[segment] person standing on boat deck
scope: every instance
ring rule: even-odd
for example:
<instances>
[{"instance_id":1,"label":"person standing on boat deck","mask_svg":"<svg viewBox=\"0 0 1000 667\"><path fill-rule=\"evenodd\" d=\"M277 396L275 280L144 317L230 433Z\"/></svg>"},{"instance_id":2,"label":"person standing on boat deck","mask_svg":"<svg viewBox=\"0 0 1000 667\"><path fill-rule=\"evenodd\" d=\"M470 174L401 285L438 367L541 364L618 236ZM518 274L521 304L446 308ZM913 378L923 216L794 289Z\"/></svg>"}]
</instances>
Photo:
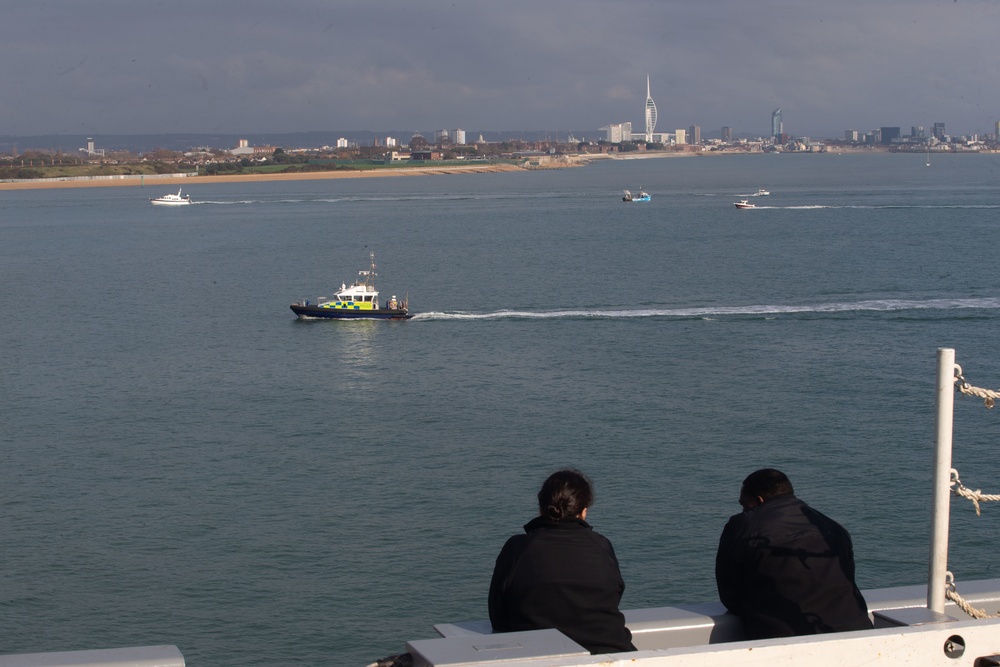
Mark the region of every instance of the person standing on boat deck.
<instances>
[{"instance_id":1,"label":"person standing on boat deck","mask_svg":"<svg viewBox=\"0 0 1000 667\"><path fill-rule=\"evenodd\" d=\"M721 535L716 560L716 579L720 599L730 612L740 616L747 638L755 639L872 629L867 604L855 582L855 567L851 537L841 525L812 508L796 497L788 477L776 469L761 469L749 475L743 482L739 499L744 511L730 518Z\"/></svg>"},{"instance_id":2,"label":"person standing on boat deck","mask_svg":"<svg viewBox=\"0 0 1000 667\"><path fill-rule=\"evenodd\" d=\"M544 483L538 495L540 515L524 526L525 534L509 537L497 558L490 586L488 602L490 620L495 633L555 628L594 654L634 651L630 632L618 607L625 587L615 553L610 542L587 523L586 516L593 499L591 484L583 474L575 470L562 470L552 474Z\"/></svg>"}]
</instances>

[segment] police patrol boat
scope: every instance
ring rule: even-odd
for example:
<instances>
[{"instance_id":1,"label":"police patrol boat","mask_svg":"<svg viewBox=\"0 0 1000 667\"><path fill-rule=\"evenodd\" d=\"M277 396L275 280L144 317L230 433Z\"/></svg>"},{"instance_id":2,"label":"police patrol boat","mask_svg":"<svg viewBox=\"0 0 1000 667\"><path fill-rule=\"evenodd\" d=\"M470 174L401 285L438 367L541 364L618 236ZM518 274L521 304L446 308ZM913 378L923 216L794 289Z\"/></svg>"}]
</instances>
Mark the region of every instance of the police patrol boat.
<instances>
[{"instance_id":1,"label":"police patrol boat","mask_svg":"<svg viewBox=\"0 0 1000 667\"><path fill-rule=\"evenodd\" d=\"M290 305L291 310L301 318L350 319L408 319L413 317L408 312L408 298L400 300L394 295L380 308L379 294L374 285L374 279L377 275L374 253L370 253L370 267L366 270L360 270L357 278L351 286L342 285L332 298L320 296L315 304L303 299Z\"/></svg>"}]
</instances>

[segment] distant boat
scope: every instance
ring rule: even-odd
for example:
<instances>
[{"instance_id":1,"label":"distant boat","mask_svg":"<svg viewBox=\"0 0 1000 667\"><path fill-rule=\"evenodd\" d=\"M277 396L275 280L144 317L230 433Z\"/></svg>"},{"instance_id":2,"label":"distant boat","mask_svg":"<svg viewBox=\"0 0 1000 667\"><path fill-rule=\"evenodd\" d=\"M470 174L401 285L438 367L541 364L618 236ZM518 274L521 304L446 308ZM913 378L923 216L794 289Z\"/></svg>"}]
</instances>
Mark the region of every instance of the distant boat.
<instances>
[{"instance_id":1,"label":"distant boat","mask_svg":"<svg viewBox=\"0 0 1000 667\"><path fill-rule=\"evenodd\" d=\"M931 165L929 149L928 150L926 154L926 165L924 166L930 167Z\"/></svg>"},{"instance_id":2,"label":"distant boat","mask_svg":"<svg viewBox=\"0 0 1000 667\"><path fill-rule=\"evenodd\" d=\"M764 189L760 189L756 192L751 196L769 196L770 192Z\"/></svg>"},{"instance_id":3,"label":"distant boat","mask_svg":"<svg viewBox=\"0 0 1000 667\"><path fill-rule=\"evenodd\" d=\"M622 199L625 202L647 202L651 200L651 196L640 188L640 189L637 195L633 195L630 190L624 190L624 195Z\"/></svg>"},{"instance_id":4,"label":"distant boat","mask_svg":"<svg viewBox=\"0 0 1000 667\"><path fill-rule=\"evenodd\" d=\"M182 196L182 188L179 189L177 194L167 194L157 198L151 198L150 203L154 205L165 206L175 206L188 205L192 203L189 195Z\"/></svg>"},{"instance_id":5,"label":"distant boat","mask_svg":"<svg viewBox=\"0 0 1000 667\"><path fill-rule=\"evenodd\" d=\"M751 203L746 199L742 200L734 204L735 208L740 209L749 209L756 208L756 205Z\"/></svg>"}]
</instances>

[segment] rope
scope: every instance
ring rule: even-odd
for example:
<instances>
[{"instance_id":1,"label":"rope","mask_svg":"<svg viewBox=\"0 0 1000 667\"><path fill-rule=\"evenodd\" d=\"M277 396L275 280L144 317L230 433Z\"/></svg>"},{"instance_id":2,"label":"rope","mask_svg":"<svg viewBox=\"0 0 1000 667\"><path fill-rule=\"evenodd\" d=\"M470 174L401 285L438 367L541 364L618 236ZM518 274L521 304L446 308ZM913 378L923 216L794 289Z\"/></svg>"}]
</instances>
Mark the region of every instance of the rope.
<instances>
[{"instance_id":1,"label":"rope","mask_svg":"<svg viewBox=\"0 0 1000 667\"><path fill-rule=\"evenodd\" d=\"M969 384L962 375L959 368L955 378L957 390L964 395L978 397L984 399L984 405L989 409L993 408L997 399L1000 399L1000 391L993 390L976 387Z\"/></svg>"},{"instance_id":2,"label":"rope","mask_svg":"<svg viewBox=\"0 0 1000 667\"><path fill-rule=\"evenodd\" d=\"M954 602L958 606L968 615L973 618L979 619L996 618L1000 617L1000 614L990 614L985 610L975 608L958 594L955 586L954 575L950 572L946 572L945 580L946 588L946 597Z\"/></svg>"},{"instance_id":3,"label":"rope","mask_svg":"<svg viewBox=\"0 0 1000 667\"><path fill-rule=\"evenodd\" d=\"M981 490L977 489L974 491L963 485L959 478L959 472L955 469L951 469L951 482L952 490L955 495L965 498L971 501L975 507L977 516L981 516L980 502L993 502L1000 501L1000 494L983 494Z\"/></svg>"},{"instance_id":4,"label":"rope","mask_svg":"<svg viewBox=\"0 0 1000 667\"><path fill-rule=\"evenodd\" d=\"M978 489L974 490L969 489L962 484L957 470L953 468L950 474L951 478L950 485L955 494L970 500L975 507L977 516L981 515L980 502L1000 501L1000 494L984 494ZM955 586L954 575L950 572L945 573L946 598L952 601L968 615L975 619L998 618L1000 614L990 615L984 610L975 608L958 594ZM986 409L992 409L1000 397L1000 392L972 386L965 379L962 374L961 367L956 365L956 389L965 396L973 396L983 398Z\"/></svg>"}]
</instances>

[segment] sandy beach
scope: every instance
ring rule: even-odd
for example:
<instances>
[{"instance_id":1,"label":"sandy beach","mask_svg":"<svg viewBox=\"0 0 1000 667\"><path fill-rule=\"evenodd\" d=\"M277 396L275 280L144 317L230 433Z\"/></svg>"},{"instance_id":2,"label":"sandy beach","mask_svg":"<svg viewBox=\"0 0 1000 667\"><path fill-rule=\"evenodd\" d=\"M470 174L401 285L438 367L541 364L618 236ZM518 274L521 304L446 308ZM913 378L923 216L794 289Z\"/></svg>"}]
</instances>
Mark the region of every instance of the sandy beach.
<instances>
[{"instance_id":1,"label":"sandy beach","mask_svg":"<svg viewBox=\"0 0 1000 667\"><path fill-rule=\"evenodd\" d=\"M183 174L114 176L50 179L23 180L12 182L0 182L0 190L14 190L122 186L131 187L185 184L277 181L319 180L328 179L396 177L456 174L472 174L520 171L532 168L506 164L462 165L406 167L357 171L332 171L237 175L191 176ZM569 164L553 164L542 168L565 167Z\"/></svg>"}]
</instances>

